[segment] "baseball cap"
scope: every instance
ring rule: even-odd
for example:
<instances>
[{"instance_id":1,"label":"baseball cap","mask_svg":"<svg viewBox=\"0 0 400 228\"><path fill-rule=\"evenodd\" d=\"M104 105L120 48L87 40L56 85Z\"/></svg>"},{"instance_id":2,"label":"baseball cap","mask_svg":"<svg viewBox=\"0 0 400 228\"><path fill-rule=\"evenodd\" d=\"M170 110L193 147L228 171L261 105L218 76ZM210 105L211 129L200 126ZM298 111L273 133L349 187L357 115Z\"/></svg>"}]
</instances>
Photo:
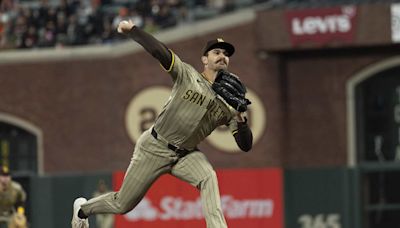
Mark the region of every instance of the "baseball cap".
<instances>
[{"instance_id":1,"label":"baseball cap","mask_svg":"<svg viewBox=\"0 0 400 228\"><path fill-rule=\"evenodd\" d=\"M9 176L10 175L10 171L8 167L9 166L1 166L0 173L0 175L5 176Z\"/></svg>"},{"instance_id":2,"label":"baseball cap","mask_svg":"<svg viewBox=\"0 0 400 228\"><path fill-rule=\"evenodd\" d=\"M216 38L218 39L209 40L204 48L203 52L203 56L205 56L207 52L213 49L217 48L221 48L227 51L228 55L228 56L232 56L235 51L235 49L233 45L227 42L226 42L221 38Z\"/></svg>"}]
</instances>

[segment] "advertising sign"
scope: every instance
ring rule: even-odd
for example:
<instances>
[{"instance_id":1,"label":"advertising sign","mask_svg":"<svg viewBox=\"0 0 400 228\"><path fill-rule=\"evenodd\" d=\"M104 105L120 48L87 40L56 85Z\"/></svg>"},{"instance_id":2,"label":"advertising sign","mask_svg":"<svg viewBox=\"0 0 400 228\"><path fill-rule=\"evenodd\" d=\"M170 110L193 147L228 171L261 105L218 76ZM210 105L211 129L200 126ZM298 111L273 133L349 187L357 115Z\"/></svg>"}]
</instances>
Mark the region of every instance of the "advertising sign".
<instances>
[{"instance_id":1,"label":"advertising sign","mask_svg":"<svg viewBox=\"0 0 400 228\"><path fill-rule=\"evenodd\" d=\"M354 40L356 28L356 20L357 8L354 6L343 6L341 7L312 9L296 10L290 10L285 12L286 23L293 47L302 44L313 44L324 45L330 43L352 43Z\"/></svg>"},{"instance_id":2,"label":"advertising sign","mask_svg":"<svg viewBox=\"0 0 400 228\"><path fill-rule=\"evenodd\" d=\"M230 228L253 227L251 228L264 227L283 228L283 206L282 197L283 193L282 174L282 169L248 169L218 170L217 174L220 188L221 200L225 217ZM206 227L205 221L202 211L202 204L198 190L194 187L170 175L164 175L154 183L141 202L131 211L124 215L117 216L115 226L117 228L133 227L138 228L152 228L157 227L170 228L183 227L181 228L198 227ZM120 188L124 176L124 172L115 172L113 178L115 190Z\"/></svg>"}]
</instances>

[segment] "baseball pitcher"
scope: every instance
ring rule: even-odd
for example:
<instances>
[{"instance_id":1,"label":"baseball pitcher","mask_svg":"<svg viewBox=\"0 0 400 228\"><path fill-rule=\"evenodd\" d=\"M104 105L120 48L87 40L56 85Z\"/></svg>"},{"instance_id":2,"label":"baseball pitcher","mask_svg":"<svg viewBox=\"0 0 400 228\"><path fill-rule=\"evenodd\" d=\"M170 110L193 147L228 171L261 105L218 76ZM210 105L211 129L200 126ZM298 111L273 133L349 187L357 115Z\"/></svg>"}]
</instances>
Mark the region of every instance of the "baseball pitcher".
<instances>
[{"instance_id":1,"label":"baseball pitcher","mask_svg":"<svg viewBox=\"0 0 400 228\"><path fill-rule=\"evenodd\" d=\"M136 27L132 21L121 21L118 27L118 32L128 36L138 43L149 53L160 62L165 71L169 73L174 83L171 95L151 128L143 133L136 143L133 155L122 185L118 192L111 192L89 200L81 197L75 200L73 206L72 228L88 228L88 216L102 213L121 214L131 211L141 200L154 181L162 175L168 173L196 187L200 192L203 212L208 228L226 228L227 226L222 210L216 173L204 154L196 146L219 126L224 125L228 126L240 149L246 152L251 149L253 140L252 133L247 124L246 111L250 101L245 98L246 88L236 75L228 72L229 60L235 50L233 45L221 39L212 40L207 43L202 54L201 60L204 66L203 73L198 72L190 65L184 62L171 50L151 35Z\"/></svg>"}]
</instances>

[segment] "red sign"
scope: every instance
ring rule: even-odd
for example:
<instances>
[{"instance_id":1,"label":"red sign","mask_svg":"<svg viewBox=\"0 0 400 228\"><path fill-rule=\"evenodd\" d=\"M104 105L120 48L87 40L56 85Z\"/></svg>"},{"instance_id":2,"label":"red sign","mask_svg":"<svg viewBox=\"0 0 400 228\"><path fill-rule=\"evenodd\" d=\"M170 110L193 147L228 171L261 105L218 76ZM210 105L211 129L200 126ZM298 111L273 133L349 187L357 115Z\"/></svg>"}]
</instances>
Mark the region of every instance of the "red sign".
<instances>
[{"instance_id":1,"label":"red sign","mask_svg":"<svg viewBox=\"0 0 400 228\"><path fill-rule=\"evenodd\" d=\"M241 228L245 227L258 228L263 228L267 227L276 228L283 228L283 209L282 198L283 192L282 173L281 169L274 168L272 169L250 169L218 170L217 174L220 188L221 200L225 218L230 228ZM184 228L191 228L206 227L201 205L200 195L196 188L170 175L164 175L154 183L144 198L135 209L124 215L120 215L116 217L115 228L125 228L129 227L142 228L152 228L156 227L171 228L181 227ZM113 177L114 181L114 189L119 189L124 176L124 172L116 172Z\"/></svg>"},{"instance_id":2,"label":"red sign","mask_svg":"<svg viewBox=\"0 0 400 228\"><path fill-rule=\"evenodd\" d=\"M290 35L291 41L294 46L305 43L311 43L321 45L332 43L350 43L354 41L355 31L356 30L355 21L357 10L356 6L344 6L342 7L320 9L310 9L286 11L285 14L287 25Z\"/></svg>"}]
</instances>

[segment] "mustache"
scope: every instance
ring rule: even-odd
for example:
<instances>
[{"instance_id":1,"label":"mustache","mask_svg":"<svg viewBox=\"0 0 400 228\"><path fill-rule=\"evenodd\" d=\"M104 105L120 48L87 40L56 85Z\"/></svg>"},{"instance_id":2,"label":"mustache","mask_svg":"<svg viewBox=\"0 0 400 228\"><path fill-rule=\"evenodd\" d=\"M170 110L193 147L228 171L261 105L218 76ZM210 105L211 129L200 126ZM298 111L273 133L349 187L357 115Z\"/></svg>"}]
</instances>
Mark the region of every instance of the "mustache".
<instances>
[{"instance_id":1,"label":"mustache","mask_svg":"<svg viewBox=\"0 0 400 228\"><path fill-rule=\"evenodd\" d=\"M226 64L227 64L226 60L223 58L220 59L215 62L217 63L222 62Z\"/></svg>"}]
</instances>

